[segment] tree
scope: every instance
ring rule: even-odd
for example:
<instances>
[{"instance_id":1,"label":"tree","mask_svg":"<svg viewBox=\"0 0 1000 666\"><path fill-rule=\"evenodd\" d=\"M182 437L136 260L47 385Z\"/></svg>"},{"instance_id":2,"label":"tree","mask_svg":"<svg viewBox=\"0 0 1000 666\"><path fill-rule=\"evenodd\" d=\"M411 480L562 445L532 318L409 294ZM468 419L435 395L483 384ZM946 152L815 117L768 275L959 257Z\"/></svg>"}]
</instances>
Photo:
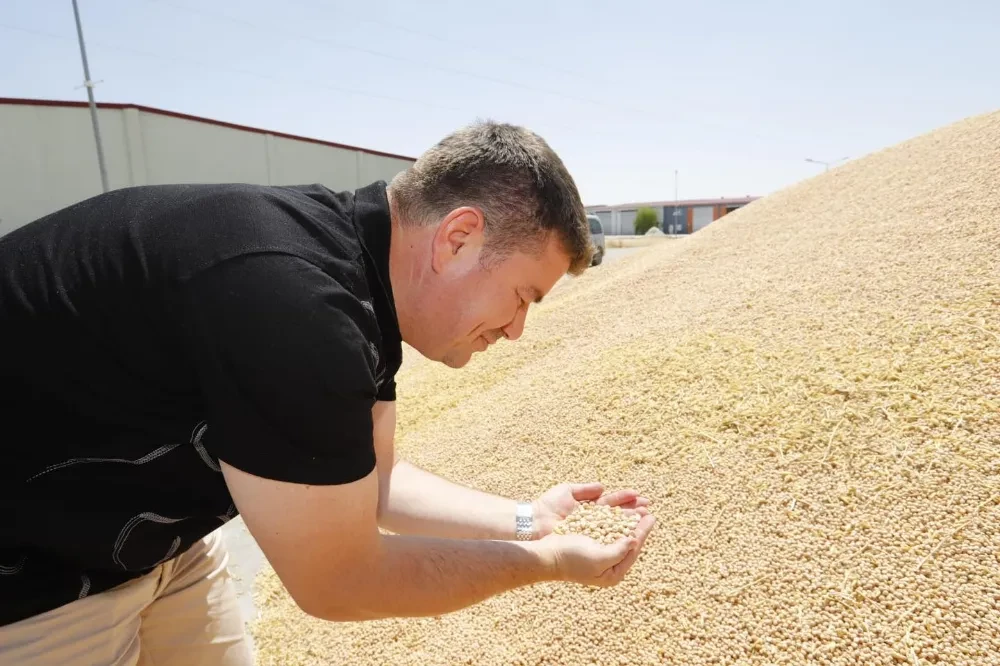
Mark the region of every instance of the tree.
<instances>
[{"instance_id":1,"label":"tree","mask_svg":"<svg viewBox=\"0 0 1000 666\"><path fill-rule=\"evenodd\" d=\"M637 235L643 235L651 228L659 226L656 213L652 208L644 207L637 210L634 226L634 233Z\"/></svg>"}]
</instances>

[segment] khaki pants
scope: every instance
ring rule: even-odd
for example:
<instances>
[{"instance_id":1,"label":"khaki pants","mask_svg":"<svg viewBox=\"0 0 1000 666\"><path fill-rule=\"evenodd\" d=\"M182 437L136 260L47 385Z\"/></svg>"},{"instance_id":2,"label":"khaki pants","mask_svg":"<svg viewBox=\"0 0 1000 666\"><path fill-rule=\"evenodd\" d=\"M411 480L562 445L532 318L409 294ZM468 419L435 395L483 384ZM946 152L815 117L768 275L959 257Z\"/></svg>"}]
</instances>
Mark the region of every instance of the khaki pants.
<instances>
[{"instance_id":1,"label":"khaki pants","mask_svg":"<svg viewBox=\"0 0 1000 666\"><path fill-rule=\"evenodd\" d=\"M0 664L32 666L251 666L253 661L239 609L235 587L227 569L228 555L218 529L183 553L143 577L114 588L10 625L0 627Z\"/></svg>"}]
</instances>

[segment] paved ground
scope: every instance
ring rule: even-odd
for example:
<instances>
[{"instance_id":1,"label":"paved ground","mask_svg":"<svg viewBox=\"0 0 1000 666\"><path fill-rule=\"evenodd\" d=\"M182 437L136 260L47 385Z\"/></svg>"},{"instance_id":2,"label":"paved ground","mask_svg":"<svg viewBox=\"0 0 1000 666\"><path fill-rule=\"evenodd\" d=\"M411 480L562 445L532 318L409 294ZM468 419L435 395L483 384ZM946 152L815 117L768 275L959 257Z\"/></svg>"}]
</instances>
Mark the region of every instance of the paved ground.
<instances>
[{"instance_id":1,"label":"paved ground","mask_svg":"<svg viewBox=\"0 0 1000 666\"><path fill-rule=\"evenodd\" d=\"M607 248L604 260L602 266L606 264L611 263L630 254L631 254L643 248L641 247L634 247L630 248Z\"/></svg>"},{"instance_id":2,"label":"paved ground","mask_svg":"<svg viewBox=\"0 0 1000 666\"><path fill-rule=\"evenodd\" d=\"M256 618L257 611L252 599L252 593L255 577L267 561L246 528L241 518L235 518L221 529L230 553L230 569L236 581L241 607L245 621L249 622ZM593 269L598 271L602 267L637 251L642 248L608 248L602 265Z\"/></svg>"}]
</instances>

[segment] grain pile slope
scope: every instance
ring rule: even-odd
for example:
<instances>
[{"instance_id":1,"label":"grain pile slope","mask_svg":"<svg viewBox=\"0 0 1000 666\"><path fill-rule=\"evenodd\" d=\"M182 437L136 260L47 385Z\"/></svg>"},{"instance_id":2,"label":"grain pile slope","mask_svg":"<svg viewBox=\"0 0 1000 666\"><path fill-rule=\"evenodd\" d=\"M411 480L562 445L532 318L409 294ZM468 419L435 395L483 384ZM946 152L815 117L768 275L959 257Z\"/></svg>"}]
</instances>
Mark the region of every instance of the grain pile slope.
<instances>
[{"instance_id":1,"label":"grain pile slope","mask_svg":"<svg viewBox=\"0 0 1000 666\"><path fill-rule=\"evenodd\" d=\"M310 620L297 611L270 572L258 582L263 618L253 628L263 664L797 664L995 664L1000 649L1000 125L1000 113L964 121L858 161L747 206L688 239L657 246L563 284L531 317L522 341L503 345L460 372L410 359L400 379L400 446L412 460L456 480L513 496L533 496L557 481L601 479L611 486L634 486L652 498L659 523L630 577L617 588L597 591L566 585L544 585L514 592L444 618L337 625Z\"/></svg>"}]
</instances>

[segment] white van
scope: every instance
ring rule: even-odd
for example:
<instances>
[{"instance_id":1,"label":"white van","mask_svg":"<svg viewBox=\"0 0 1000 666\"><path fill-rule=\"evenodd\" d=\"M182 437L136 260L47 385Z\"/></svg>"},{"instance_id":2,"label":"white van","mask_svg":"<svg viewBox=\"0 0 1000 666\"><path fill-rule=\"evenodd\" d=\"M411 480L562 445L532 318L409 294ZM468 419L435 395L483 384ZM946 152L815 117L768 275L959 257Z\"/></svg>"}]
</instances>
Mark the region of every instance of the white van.
<instances>
[{"instance_id":1,"label":"white van","mask_svg":"<svg viewBox=\"0 0 1000 666\"><path fill-rule=\"evenodd\" d=\"M600 220L596 215L588 214L587 217L589 224L591 237L594 248L594 252L591 266L595 266L601 264L606 250L605 243L605 234Z\"/></svg>"}]
</instances>

